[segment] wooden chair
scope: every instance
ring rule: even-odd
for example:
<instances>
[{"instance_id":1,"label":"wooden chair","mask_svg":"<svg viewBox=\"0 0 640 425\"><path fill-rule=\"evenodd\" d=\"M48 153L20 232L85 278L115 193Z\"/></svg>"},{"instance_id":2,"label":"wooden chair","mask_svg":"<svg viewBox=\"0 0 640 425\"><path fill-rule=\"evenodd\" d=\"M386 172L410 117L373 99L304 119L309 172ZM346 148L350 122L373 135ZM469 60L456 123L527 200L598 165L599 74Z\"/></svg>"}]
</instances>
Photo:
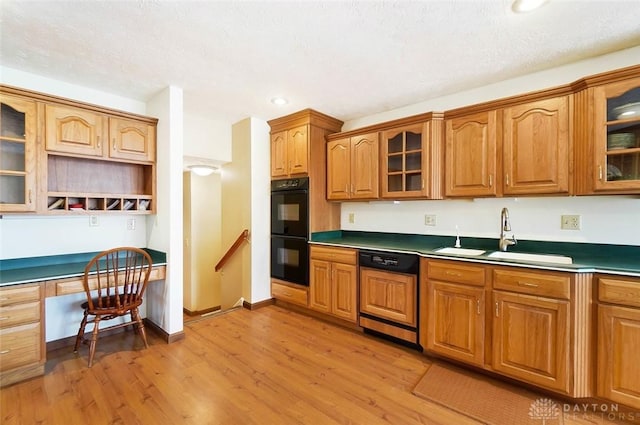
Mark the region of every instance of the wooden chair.
<instances>
[{"instance_id":1,"label":"wooden chair","mask_svg":"<svg viewBox=\"0 0 640 425\"><path fill-rule=\"evenodd\" d=\"M88 367L92 366L99 332L133 325L142 338L146 349L148 346L144 325L139 313L138 308L142 303L152 266L152 260L148 253L138 248L130 247L119 247L101 252L91 259L85 268L83 283L87 298L86 302L81 306L84 310L84 315L77 335L74 352L77 352L81 342L88 343L84 338L86 323L93 323L93 329L91 338L89 342L89 352ZM100 329L100 321L119 318L130 314L130 320L114 325Z\"/></svg>"}]
</instances>

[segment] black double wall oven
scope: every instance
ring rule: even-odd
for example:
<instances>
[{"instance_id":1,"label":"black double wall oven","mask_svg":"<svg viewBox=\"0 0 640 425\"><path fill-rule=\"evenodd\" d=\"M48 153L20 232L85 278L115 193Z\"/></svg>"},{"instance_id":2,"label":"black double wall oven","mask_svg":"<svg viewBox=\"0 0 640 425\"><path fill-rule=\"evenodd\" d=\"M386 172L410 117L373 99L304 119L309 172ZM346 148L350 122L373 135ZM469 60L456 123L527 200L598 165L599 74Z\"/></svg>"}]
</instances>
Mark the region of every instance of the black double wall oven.
<instances>
[{"instance_id":1,"label":"black double wall oven","mask_svg":"<svg viewBox=\"0 0 640 425\"><path fill-rule=\"evenodd\" d=\"M289 282L309 286L308 255L309 217L309 184L308 177L279 180L271 181L271 277Z\"/></svg>"}]
</instances>

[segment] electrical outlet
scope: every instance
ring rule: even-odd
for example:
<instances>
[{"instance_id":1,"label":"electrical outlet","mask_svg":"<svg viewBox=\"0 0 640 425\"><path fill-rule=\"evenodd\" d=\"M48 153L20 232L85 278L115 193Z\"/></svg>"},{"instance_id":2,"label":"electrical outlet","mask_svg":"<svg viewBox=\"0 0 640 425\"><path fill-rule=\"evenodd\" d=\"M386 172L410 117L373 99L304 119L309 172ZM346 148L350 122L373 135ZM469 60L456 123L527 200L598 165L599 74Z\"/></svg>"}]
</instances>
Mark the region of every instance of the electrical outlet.
<instances>
[{"instance_id":1,"label":"electrical outlet","mask_svg":"<svg viewBox=\"0 0 640 425\"><path fill-rule=\"evenodd\" d=\"M90 215L89 220L89 226L94 227L99 226L99 220L97 215Z\"/></svg>"},{"instance_id":2,"label":"electrical outlet","mask_svg":"<svg viewBox=\"0 0 640 425\"><path fill-rule=\"evenodd\" d=\"M561 215L561 229L568 230L581 230L581 215Z\"/></svg>"},{"instance_id":3,"label":"electrical outlet","mask_svg":"<svg viewBox=\"0 0 640 425\"><path fill-rule=\"evenodd\" d=\"M435 226L436 224L436 215L432 214L426 214L424 217L424 224L427 226Z\"/></svg>"},{"instance_id":4,"label":"electrical outlet","mask_svg":"<svg viewBox=\"0 0 640 425\"><path fill-rule=\"evenodd\" d=\"M128 219L127 220L127 230L135 230L135 227L136 223L134 218L130 218Z\"/></svg>"},{"instance_id":5,"label":"electrical outlet","mask_svg":"<svg viewBox=\"0 0 640 425\"><path fill-rule=\"evenodd\" d=\"M349 213L348 216L348 222L351 223L355 223L355 213Z\"/></svg>"}]
</instances>

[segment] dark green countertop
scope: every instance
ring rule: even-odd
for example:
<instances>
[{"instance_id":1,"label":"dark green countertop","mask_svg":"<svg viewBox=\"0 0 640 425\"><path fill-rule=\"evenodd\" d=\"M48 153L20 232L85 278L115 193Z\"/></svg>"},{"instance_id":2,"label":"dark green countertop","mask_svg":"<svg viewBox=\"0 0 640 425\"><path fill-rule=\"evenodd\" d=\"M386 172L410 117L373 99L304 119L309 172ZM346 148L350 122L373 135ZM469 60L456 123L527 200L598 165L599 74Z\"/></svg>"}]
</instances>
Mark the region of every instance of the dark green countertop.
<instances>
[{"instance_id":1,"label":"dark green countertop","mask_svg":"<svg viewBox=\"0 0 640 425\"><path fill-rule=\"evenodd\" d=\"M84 274L84 269L87 264L98 252L90 252L88 253L82 253L22 258L0 260L0 286L29 283L47 280L58 279L81 276ZM166 254L162 252L149 249L145 249L150 255L154 265L166 265Z\"/></svg>"},{"instance_id":2,"label":"dark green countertop","mask_svg":"<svg viewBox=\"0 0 640 425\"><path fill-rule=\"evenodd\" d=\"M509 251L533 254L545 254L569 256L573 259L573 264L545 263L491 258L487 255L498 250L498 239L461 237L462 248L481 249L486 253L479 256L469 256L438 253L434 250L445 247L453 247L455 243L455 236L440 236L351 231L330 231L311 234L311 243L345 246L361 249L376 249L385 251L408 252L430 257L457 259L476 262L505 264L525 267L576 272L597 272L640 276L640 246L584 243L519 240L517 245L509 247Z\"/></svg>"}]
</instances>

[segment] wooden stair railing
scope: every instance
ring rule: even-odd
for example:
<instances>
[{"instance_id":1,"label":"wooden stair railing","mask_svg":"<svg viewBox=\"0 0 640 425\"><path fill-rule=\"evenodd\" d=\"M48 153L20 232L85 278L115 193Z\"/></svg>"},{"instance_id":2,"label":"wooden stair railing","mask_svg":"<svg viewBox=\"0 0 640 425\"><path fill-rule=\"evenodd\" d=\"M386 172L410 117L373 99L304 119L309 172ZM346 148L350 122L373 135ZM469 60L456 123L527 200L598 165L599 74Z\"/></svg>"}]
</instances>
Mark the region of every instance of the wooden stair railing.
<instances>
[{"instance_id":1,"label":"wooden stair railing","mask_svg":"<svg viewBox=\"0 0 640 425\"><path fill-rule=\"evenodd\" d=\"M215 266L215 272L219 271L228 260L235 252L244 241L248 241L248 236L249 232L248 229L244 229L242 233L238 237L234 243Z\"/></svg>"}]
</instances>

